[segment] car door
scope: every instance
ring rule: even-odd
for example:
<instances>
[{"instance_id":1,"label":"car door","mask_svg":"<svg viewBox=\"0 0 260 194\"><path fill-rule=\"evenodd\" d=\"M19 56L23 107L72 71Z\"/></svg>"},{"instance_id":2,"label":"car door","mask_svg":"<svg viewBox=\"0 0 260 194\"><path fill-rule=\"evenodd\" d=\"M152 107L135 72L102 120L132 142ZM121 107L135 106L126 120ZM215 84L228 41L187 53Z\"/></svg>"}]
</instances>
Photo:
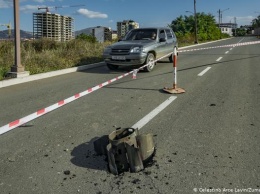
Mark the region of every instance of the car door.
<instances>
[{"instance_id":1,"label":"car door","mask_svg":"<svg viewBox=\"0 0 260 194\"><path fill-rule=\"evenodd\" d=\"M167 43L166 46L166 54L173 52L174 48L176 44L176 36L174 36L173 31L172 33L170 29L165 29L167 39L166 42Z\"/></svg>"},{"instance_id":2,"label":"car door","mask_svg":"<svg viewBox=\"0 0 260 194\"><path fill-rule=\"evenodd\" d=\"M167 46L167 42L166 33L164 29L159 29L158 34L158 40L159 38L158 42L159 41L157 49L157 59L163 57L165 54L166 56L167 49L168 51Z\"/></svg>"}]
</instances>

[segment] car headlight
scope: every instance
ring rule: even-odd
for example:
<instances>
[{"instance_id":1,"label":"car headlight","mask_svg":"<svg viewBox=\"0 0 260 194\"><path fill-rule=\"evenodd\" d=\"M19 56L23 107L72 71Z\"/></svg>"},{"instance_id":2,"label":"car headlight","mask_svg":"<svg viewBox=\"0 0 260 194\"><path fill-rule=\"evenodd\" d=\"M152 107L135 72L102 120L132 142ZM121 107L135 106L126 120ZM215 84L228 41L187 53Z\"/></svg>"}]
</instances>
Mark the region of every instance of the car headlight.
<instances>
[{"instance_id":1,"label":"car headlight","mask_svg":"<svg viewBox=\"0 0 260 194\"><path fill-rule=\"evenodd\" d=\"M138 53L142 52L143 48L141 47L135 47L131 49L130 52L131 53Z\"/></svg>"}]
</instances>

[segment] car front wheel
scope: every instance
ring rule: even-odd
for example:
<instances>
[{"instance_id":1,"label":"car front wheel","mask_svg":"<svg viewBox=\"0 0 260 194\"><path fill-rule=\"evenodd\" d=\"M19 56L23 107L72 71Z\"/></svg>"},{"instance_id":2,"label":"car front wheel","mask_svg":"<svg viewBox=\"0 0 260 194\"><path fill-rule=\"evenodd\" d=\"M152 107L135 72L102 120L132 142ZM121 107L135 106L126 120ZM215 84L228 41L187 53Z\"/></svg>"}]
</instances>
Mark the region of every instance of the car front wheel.
<instances>
[{"instance_id":1,"label":"car front wheel","mask_svg":"<svg viewBox=\"0 0 260 194\"><path fill-rule=\"evenodd\" d=\"M150 64L148 65L144 68L144 71L149 72L150 72L154 69L155 65L155 61L154 63L155 57L153 53L148 53L148 56L147 56L145 64Z\"/></svg>"}]
</instances>

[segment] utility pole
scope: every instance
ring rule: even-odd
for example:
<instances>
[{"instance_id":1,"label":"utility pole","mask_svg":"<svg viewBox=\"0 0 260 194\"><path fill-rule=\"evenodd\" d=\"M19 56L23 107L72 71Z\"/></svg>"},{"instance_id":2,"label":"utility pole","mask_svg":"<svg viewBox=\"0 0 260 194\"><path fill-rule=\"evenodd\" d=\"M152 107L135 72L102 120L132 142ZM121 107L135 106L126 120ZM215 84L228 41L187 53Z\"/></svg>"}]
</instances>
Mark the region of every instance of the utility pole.
<instances>
[{"instance_id":1,"label":"utility pole","mask_svg":"<svg viewBox=\"0 0 260 194\"><path fill-rule=\"evenodd\" d=\"M236 17L234 17L235 29L235 37L236 35L236 30L237 26L236 21Z\"/></svg>"},{"instance_id":2,"label":"utility pole","mask_svg":"<svg viewBox=\"0 0 260 194\"><path fill-rule=\"evenodd\" d=\"M219 25L219 29L220 27L220 16L221 12L219 8L218 13L218 17L219 15L218 19L219 23L218 21Z\"/></svg>"},{"instance_id":3,"label":"utility pole","mask_svg":"<svg viewBox=\"0 0 260 194\"><path fill-rule=\"evenodd\" d=\"M195 39L194 43L197 44L198 44L197 30L197 20L196 7L196 0L194 0L194 13L195 27Z\"/></svg>"},{"instance_id":4,"label":"utility pole","mask_svg":"<svg viewBox=\"0 0 260 194\"><path fill-rule=\"evenodd\" d=\"M228 8L224 10L219 10L221 9L218 10L219 22L219 26L220 28L220 24L222 23L222 13L227 10L229 10L229 8Z\"/></svg>"},{"instance_id":5,"label":"utility pole","mask_svg":"<svg viewBox=\"0 0 260 194\"><path fill-rule=\"evenodd\" d=\"M218 12L219 22L220 36L220 39L222 37L221 34L222 33L221 29L222 17L222 13L227 10L229 10L229 8L228 8L224 10L220 10L219 8Z\"/></svg>"},{"instance_id":6,"label":"utility pole","mask_svg":"<svg viewBox=\"0 0 260 194\"><path fill-rule=\"evenodd\" d=\"M11 72L9 72L15 76L13 77L21 77L28 76L29 74L29 72L25 72L24 70L24 66L21 65L20 47L20 27L19 4L19 0L13 0L14 6L14 19L15 37L15 62L14 66L11 67Z\"/></svg>"}]
</instances>

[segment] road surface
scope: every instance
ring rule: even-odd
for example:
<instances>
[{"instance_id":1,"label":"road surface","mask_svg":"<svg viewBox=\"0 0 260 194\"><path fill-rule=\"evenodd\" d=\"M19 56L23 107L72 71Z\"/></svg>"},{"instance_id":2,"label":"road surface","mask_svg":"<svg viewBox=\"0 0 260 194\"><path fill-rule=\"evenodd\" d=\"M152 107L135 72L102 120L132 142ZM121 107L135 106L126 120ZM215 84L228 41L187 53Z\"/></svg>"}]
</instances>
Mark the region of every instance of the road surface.
<instances>
[{"instance_id":1,"label":"road surface","mask_svg":"<svg viewBox=\"0 0 260 194\"><path fill-rule=\"evenodd\" d=\"M180 52L178 59L178 87L185 89L187 93L176 95L167 94L162 91L163 87L171 87L173 83L172 64L165 60L161 61L151 73L139 72L135 81L129 76L117 81L45 115L29 122L22 126L0 135L0 193L7 194L27 194L32 193L43 194L88 193L93 194L142 193L160 194L171 193L246 193L250 190L260 194L260 118L260 44L221 48L217 46L247 42L258 41L253 36L244 38L234 38L205 45L199 45L195 48L217 47L213 49L200 50L188 52ZM109 71L106 66L102 67L12 86L0 89L0 126L23 117L87 89L130 71L127 67L114 71ZM96 155L93 149L93 141L102 136L110 133L118 127L131 127L172 96L178 97L166 107L140 129L140 133L153 133L156 147L156 154L154 158L154 164L137 173L126 173L116 176L108 172L105 157Z\"/></svg>"}]
</instances>

